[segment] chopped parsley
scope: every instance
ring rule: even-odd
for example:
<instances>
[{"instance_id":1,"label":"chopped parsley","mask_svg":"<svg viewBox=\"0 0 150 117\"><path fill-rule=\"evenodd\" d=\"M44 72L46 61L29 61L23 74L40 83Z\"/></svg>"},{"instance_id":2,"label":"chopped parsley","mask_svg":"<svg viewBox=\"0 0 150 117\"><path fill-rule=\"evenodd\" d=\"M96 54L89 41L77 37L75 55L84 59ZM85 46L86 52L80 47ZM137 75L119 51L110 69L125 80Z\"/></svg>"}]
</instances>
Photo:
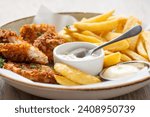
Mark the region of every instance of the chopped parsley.
<instances>
[{"instance_id":1,"label":"chopped parsley","mask_svg":"<svg viewBox=\"0 0 150 117\"><path fill-rule=\"evenodd\" d=\"M37 35L38 37L42 35L42 33L38 32Z\"/></svg>"},{"instance_id":2,"label":"chopped parsley","mask_svg":"<svg viewBox=\"0 0 150 117\"><path fill-rule=\"evenodd\" d=\"M19 67L22 69L24 69L24 66L22 65Z\"/></svg>"},{"instance_id":3,"label":"chopped parsley","mask_svg":"<svg viewBox=\"0 0 150 117\"><path fill-rule=\"evenodd\" d=\"M70 26L71 25L66 25L66 29L67 27L69 30Z\"/></svg>"},{"instance_id":4,"label":"chopped parsley","mask_svg":"<svg viewBox=\"0 0 150 117\"><path fill-rule=\"evenodd\" d=\"M32 69L36 68L36 65L34 64L30 64L30 68Z\"/></svg>"},{"instance_id":5,"label":"chopped parsley","mask_svg":"<svg viewBox=\"0 0 150 117\"><path fill-rule=\"evenodd\" d=\"M4 64L5 61L6 60L1 57L0 58L0 68L2 68Z\"/></svg>"}]
</instances>

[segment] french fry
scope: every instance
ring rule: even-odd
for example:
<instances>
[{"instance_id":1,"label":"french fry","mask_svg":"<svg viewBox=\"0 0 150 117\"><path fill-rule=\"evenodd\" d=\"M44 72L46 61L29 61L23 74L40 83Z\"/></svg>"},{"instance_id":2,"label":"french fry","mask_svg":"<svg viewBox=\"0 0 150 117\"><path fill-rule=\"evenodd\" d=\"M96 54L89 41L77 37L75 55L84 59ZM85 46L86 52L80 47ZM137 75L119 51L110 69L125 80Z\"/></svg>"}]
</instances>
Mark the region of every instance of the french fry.
<instances>
[{"instance_id":1,"label":"french fry","mask_svg":"<svg viewBox=\"0 0 150 117\"><path fill-rule=\"evenodd\" d=\"M102 38L94 33L90 31L87 30L80 33L88 36L92 36L97 38L101 40L102 40Z\"/></svg>"},{"instance_id":2,"label":"french fry","mask_svg":"<svg viewBox=\"0 0 150 117\"><path fill-rule=\"evenodd\" d=\"M115 52L117 53L113 53L105 56L104 59L104 67L108 67L116 64L120 62L121 60L121 53L119 52Z\"/></svg>"},{"instance_id":3,"label":"french fry","mask_svg":"<svg viewBox=\"0 0 150 117\"><path fill-rule=\"evenodd\" d=\"M139 54L145 58L148 59L148 55L145 49L143 41L141 37L141 35L138 41L137 48L138 55Z\"/></svg>"},{"instance_id":4,"label":"french fry","mask_svg":"<svg viewBox=\"0 0 150 117\"><path fill-rule=\"evenodd\" d=\"M76 40L68 34L66 33L67 32L63 30L59 32L59 36L63 38L66 42L71 42Z\"/></svg>"},{"instance_id":5,"label":"french fry","mask_svg":"<svg viewBox=\"0 0 150 117\"><path fill-rule=\"evenodd\" d=\"M140 21L136 18L132 16L130 16L127 21L124 27L123 32L125 32L131 28L136 25L141 25L141 21ZM137 45L138 39L138 35L130 38L128 38L129 45L131 46L128 48L134 51L135 51Z\"/></svg>"},{"instance_id":6,"label":"french fry","mask_svg":"<svg viewBox=\"0 0 150 117\"><path fill-rule=\"evenodd\" d=\"M86 23L78 22L74 24L75 27L81 30L87 30L97 33L101 33L103 31L110 31L116 28L119 22L119 19L115 19L117 20L106 21L98 23Z\"/></svg>"},{"instance_id":7,"label":"french fry","mask_svg":"<svg viewBox=\"0 0 150 117\"><path fill-rule=\"evenodd\" d=\"M76 69L67 65L59 63L56 63L54 66L54 68L56 71L57 72L63 76L74 82L81 84L91 84L101 82L100 79L94 76L87 74Z\"/></svg>"},{"instance_id":8,"label":"french fry","mask_svg":"<svg viewBox=\"0 0 150 117\"><path fill-rule=\"evenodd\" d=\"M88 36L78 33L72 33L71 35L78 40L81 41L95 43L103 43L101 40L93 36Z\"/></svg>"},{"instance_id":9,"label":"french fry","mask_svg":"<svg viewBox=\"0 0 150 117\"><path fill-rule=\"evenodd\" d=\"M92 43L96 45L102 45L99 43Z\"/></svg>"},{"instance_id":10,"label":"french fry","mask_svg":"<svg viewBox=\"0 0 150 117\"><path fill-rule=\"evenodd\" d=\"M143 31L141 35L144 41L145 48L147 52L149 60L150 60L150 32L148 31L144 31L144 33Z\"/></svg>"},{"instance_id":11,"label":"french fry","mask_svg":"<svg viewBox=\"0 0 150 117\"><path fill-rule=\"evenodd\" d=\"M63 34L63 38L67 41L65 42L71 42L76 41L76 39L67 34L66 34L64 36Z\"/></svg>"},{"instance_id":12,"label":"french fry","mask_svg":"<svg viewBox=\"0 0 150 117\"><path fill-rule=\"evenodd\" d=\"M109 41L104 38L105 36L106 34L107 36L107 33L111 32L109 31L102 31L99 35L101 38L102 36L103 41L108 42L106 41Z\"/></svg>"},{"instance_id":13,"label":"french fry","mask_svg":"<svg viewBox=\"0 0 150 117\"><path fill-rule=\"evenodd\" d=\"M122 33L109 32L102 37L104 38L108 41L109 41L115 38L120 36L121 34Z\"/></svg>"},{"instance_id":14,"label":"french fry","mask_svg":"<svg viewBox=\"0 0 150 117\"><path fill-rule=\"evenodd\" d=\"M62 85L71 86L80 85L77 83L72 81L67 78L66 78L62 76L56 75L55 76L54 75L55 79L57 82L58 83Z\"/></svg>"},{"instance_id":15,"label":"french fry","mask_svg":"<svg viewBox=\"0 0 150 117\"><path fill-rule=\"evenodd\" d=\"M114 51L118 51L125 50L129 48L129 44L127 40L124 40L120 41L105 47L106 50ZM110 32L106 34L103 38L104 38L109 41L121 35L121 33Z\"/></svg>"},{"instance_id":16,"label":"french fry","mask_svg":"<svg viewBox=\"0 0 150 117\"><path fill-rule=\"evenodd\" d=\"M135 52L131 50L127 49L129 50L125 50L121 52L127 55L133 59L134 60L138 60L149 61L143 57Z\"/></svg>"},{"instance_id":17,"label":"french fry","mask_svg":"<svg viewBox=\"0 0 150 117\"><path fill-rule=\"evenodd\" d=\"M123 33L124 32L128 30L134 26L138 24L141 25L141 21L136 18L132 16L130 16L127 21L124 27Z\"/></svg>"},{"instance_id":18,"label":"french fry","mask_svg":"<svg viewBox=\"0 0 150 117\"><path fill-rule=\"evenodd\" d=\"M118 26L116 27L115 32L120 33L122 33L124 29L124 27L127 21L127 18L123 17L120 17L120 20Z\"/></svg>"},{"instance_id":19,"label":"french fry","mask_svg":"<svg viewBox=\"0 0 150 117\"><path fill-rule=\"evenodd\" d=\"M81 22L85 22L83 21L87 20L87 18L83 18L82 17Z\"/></svg>"},{"instance_id":20,"label":"french fry","mask_svg":"<svg viewBox=\"0 0 150 117\"><path fill-rule=\"evenodd\" d=\"M129 49L133 50L134 52L136 49L136 48L138 40L139 35L132 37L127 39L129 44Z\"/></svg>"},{"instance_id":21,"label":"french fry","mask_svg":"<svg viewBox=\"0 0 150 117\"><path fill-rule=\"evenodd\" d=\"M113 52L125 50L129 48L129 44L127 40L124 40L117 42L109 45L103 48L106 50L113 51Z\"/></svg>"},{"instance_id":22,"label":"french fry","mask_svg":"<svg viewBox=\"0 0 150 117\"><path fill-rule=\"evenodd\" d=\"M113 53L113 52L106 50L104 50L105 55L108 55Z\"/></svg>"},{"instance_id":23,"label":"french fry","mask_svg":"<svg viewBox=\"0 0 150 117\"><path fill-rule=\"evenodd\" d=\"M111 16L106 20L113 20L119 17L117 16L113 15Z\"/></svg>"},{"instance_id":24,"label":"french fry","mask_svg":"<svg viewBox=\"0 0 150 117\"><path fill-rule=\"evenodd\" d=\"M96 43L99 45L105 42L105 39L100 36L99 36L96 34L90 31L85 31L81 32L81 33L88 36L92 36L97 38L101 40L101 43Z\"/></svg>"},{"instance_id":25,"label":"french fry","mask_svg":"<svg viewBox=\"0 0 150 117\"><path fill-rule=\"evenodd\" d=\"M125 16L121 15L114 15L110 16L107 20L112 20L120 18L124 20L128 20L127 19Z\"/></svg>"},{"instance_id":26,"label":"french fry","mask_svg":"<svg viewBox=\"0 0 150 117\"><path fill-rule=\"evenodd\" d=\"M126 62L127 61L131 61L132 59L128 56L124 54L121 54L121 61Z\"/></svg>"},{"instance_id":27,"label":"french fry","mask_svg":"<svg viewBox=\"0 0 150 117\"><path fill-rule=\"evenodd\" d=\"M71 33L76 32L79 30L77 29L73 26L67 27L69 28L65 27L64 29L67 33Z\"/></svg>"},{"instance_id":28,"label":"french fry","mask_svg":"<svg viewBox=\"0 0 150 117\"><path fill-rule=\"evenodd\" d=\"M113 20L119 18L120 18L119 24L118 25L115 30L115 32L120 33L122 33L125 25L127 21L127 18L123 16L112 16L107 19L108 20Z\"/></svg>"},{"instance_id":29,"label":"french fry","mask_svg":"<svg viewBox=\"0 0 150 117\"><path fill-rule=\"evenodd\" d=\"M105 13L101 15L96 16L85 20L82 20L82 22L87 23L100 22L107 20L110 16L112 16L115 11L116 10L112 10L112 11Z\"/></svg>"},{"instance_id":30,"label":"french fry","mask_svg":"<svg viewBox=\"0 0 150 117\"><path fill-rule=\"evenodd\" d=\"M124 40L120 41L105 47L106 50L115 51L119 51L128 49L130 46L128 41L127 40ZM104 38L109 41L121 35L121 33L110 32L106 34L103 38ZM130 39L129 37L128 39Z\"/></svg>"},{"instance_id":31,"label":"french fry","mask_svg":"<svg viewBox=\"0 0 150 117\"><path fill-rule=\"evenodd\" d=\"M64 30L62 30L58 32L58 35L61 36L64 34L66 34L66 31Z\"/></svg>"}]
</instances>

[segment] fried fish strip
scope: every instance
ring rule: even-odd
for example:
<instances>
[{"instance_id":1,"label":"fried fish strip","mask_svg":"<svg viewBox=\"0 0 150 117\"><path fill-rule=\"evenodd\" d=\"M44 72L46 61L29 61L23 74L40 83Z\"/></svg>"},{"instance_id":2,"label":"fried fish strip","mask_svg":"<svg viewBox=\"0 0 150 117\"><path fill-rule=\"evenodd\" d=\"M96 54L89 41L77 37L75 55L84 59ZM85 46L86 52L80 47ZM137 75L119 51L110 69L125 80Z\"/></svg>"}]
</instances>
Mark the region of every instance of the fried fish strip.
<instances>
[{"instance_id":1,"label":"fried fish strip","mask_svg":"<svg viewBox=\"0 0 150 117\"><path fill-rule=\"evenodd\" d=\"M19 39L16 33L16 32L13 31L0 29L0 43L17 43Z\"/></svg>"},{"instance_id":2,"label":"fried fish strip","mask_svg":"<svg viewBox=\"0 0 150 117\"><path fill-rule=\"evenodd\" d=\"M50 31L55 32L55 27L53 25L43 24L25 24L27 25L23 25L20 29L20 33L21 37L23 37L24 40L32 44L34 41L36 39L43 34L49 30Z\"/></svg>"},{"instance_id":3,"label":"fried fish strip","mask_svg":"<svg viewBox=\"0 0 150 117\"><path fill-rule=\"evenodd\" d=\"M10 70L29 79L37 82L52 83L56 83L54 76L55 72L48 66L37 64L29 64L19 63L7 62L9 63L5 63L3 67L5 69Z\"/></svg>"},{"instance_id":4,"label":"fried fish strip","mask_svg":"<svg viewBox=\"0 0 150 117\"><path fill-rule=\"evenodd\" d=\"M64 41L64 40L60 38L56 32L50 31L48 31L46 32L34 41L33 45L38 48L40 49L38 50L40 50L48 56L48 59L51 64L53 61L53 49L57 46L65 42Z\"/></svg>"},{"instance_id":5,"label":"fried fish strip","mask_svg":"<svg viewBox=\"0 0 150 117\"><path fill-rule=\"evenodd\" d=\"M48 57L37 48L36 48L33 46L29 44L24 42L24 43L19 44L9 43L0 43L0 53L1 51L3 55L6 59L17 62L30 62L43 64L47 64L48 62Z\"/></svg>"}]
</instances>

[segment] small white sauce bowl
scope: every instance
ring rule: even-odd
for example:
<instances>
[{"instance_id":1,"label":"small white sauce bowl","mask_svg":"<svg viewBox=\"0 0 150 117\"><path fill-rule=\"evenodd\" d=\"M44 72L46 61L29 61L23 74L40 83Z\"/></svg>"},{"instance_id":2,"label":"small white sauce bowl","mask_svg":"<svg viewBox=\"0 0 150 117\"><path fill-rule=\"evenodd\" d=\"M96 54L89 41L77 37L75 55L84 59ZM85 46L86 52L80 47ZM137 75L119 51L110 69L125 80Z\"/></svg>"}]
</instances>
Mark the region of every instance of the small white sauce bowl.
<instances>
[{"instance_id":1,"label":"small white sauce bowl","mask_svg":"<svg viewBox=\"0 0 150 117\"><path fill-rule=\"evenodd\" d=\"M92 57L94 58L84 59L68 59L64 57L60 56L61 55L79 48L86 48L91 49L97 47L97 45L86 42L67 42L69 43L65 43L56 47L53 52L54 58L54 63L63 63L69 65L82 71L89 74L94 75L98 75L102 69L103 67L104 56L104 52L103 49L101 49L96 52L95 53L99 56Z\"/></svg>"}]
</instances>

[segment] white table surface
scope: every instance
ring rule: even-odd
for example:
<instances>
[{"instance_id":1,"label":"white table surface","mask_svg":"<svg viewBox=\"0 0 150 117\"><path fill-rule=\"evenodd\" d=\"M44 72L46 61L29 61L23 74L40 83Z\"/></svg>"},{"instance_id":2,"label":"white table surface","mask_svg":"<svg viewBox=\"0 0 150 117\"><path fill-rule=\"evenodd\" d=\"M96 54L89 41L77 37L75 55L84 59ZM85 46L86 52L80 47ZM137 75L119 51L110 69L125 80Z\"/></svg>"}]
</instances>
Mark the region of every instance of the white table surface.
<instances>
[{"instance_id":1,"label":"white table surface","mask_svg":"<svg viewBox=\"0 0 150 117\"><path fill-rule=\"evenodd\" d=\"M96 12L101 13L112 9L116 9L117 14L134 15L135 15L141 19L148 23L150 21L148 16L150 16L150 11L149 13L150 7L149 8L150 2L150 0L0 0L0 25L2 25L8 22L21 18L28 16L35 15L39 8L41 4L43 4L48 7L51 8L52 11L57 12L63 12L68 11L66 12L77 11L81 11ZM0 80L0 99L42 99L44 98L37 97L23 92L19 90L14 88L7 84L1 79ZM114 98L112 99L150 99L150 85L148 85L143 88L129 94L122 96Z\"/></svg>"}]
</instances>

